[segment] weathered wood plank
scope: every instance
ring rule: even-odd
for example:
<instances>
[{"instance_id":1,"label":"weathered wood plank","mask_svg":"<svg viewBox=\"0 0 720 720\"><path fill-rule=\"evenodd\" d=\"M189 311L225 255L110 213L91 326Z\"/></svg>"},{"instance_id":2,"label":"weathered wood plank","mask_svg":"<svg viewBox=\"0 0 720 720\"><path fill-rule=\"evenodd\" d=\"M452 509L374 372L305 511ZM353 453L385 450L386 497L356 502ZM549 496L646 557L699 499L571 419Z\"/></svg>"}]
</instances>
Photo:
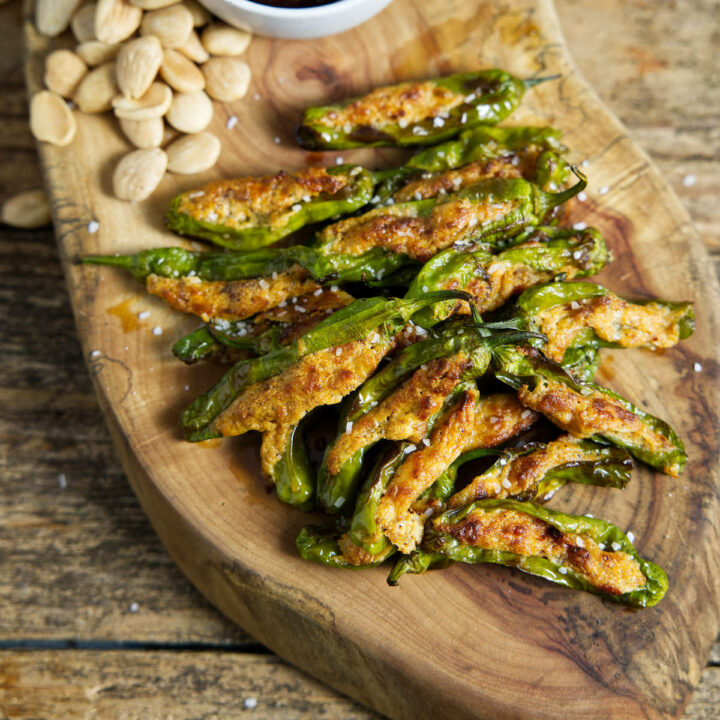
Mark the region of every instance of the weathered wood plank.
<instances>
[{"instance_id":1,"label":"weathered wood plank","mask_svg":"<svg viewBox=\"0 0 720 720\"><path fill-rule=\"evenodd\" d=\"M237 717L244 711L257 720L378 720L379 716L344 697L297 669L272 656L210 652L78 651L0 652L0 717L9 717L13 720L49 719L77 720L96 717L108 720L211 720Z\"/></svg>"}]
</instances>

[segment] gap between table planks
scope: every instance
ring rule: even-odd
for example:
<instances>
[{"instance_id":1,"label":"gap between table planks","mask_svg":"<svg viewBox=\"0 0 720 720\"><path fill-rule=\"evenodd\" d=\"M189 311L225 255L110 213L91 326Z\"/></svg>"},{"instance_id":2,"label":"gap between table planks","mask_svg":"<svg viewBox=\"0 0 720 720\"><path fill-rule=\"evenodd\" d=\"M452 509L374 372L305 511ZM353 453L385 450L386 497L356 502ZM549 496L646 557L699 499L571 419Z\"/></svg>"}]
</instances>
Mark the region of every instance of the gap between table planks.
<instances>
[{"instance_id":1,"label":"gap between table planks","mask_svg":"<svg viewBox=\"0 0 720 720\"><path fill-rule=\"evenodd\" d=\"M339 578L321 568L300 568L288 548L302 519L259 495L252 476L245 487L213 477L216 492L228 501L219 507L200 491L157 471L160 458L203 474L201 464L221 473L226 461L239 462L225 449L211 458L181 444L171 430L170 413L157 410L165 402L166 384L177 384L184 369L173 368L160 342L119 336L104 311L117 298L134 299L132 284L104 273L104 282L66 266L85 351L101 347L105 355L92 368L112 423L116 416L129 443L124 450L134 486L151 519L185 571L213 601L268 645L353 695L395 717L410 717L417 708L440 707L459 713L489 712L493 717L550 716L558 700L589 717L611 717L673 716L680 712L717 625L717 606L700 608L689 579L717 595L717 557L710 547L712 518L717 516L716 473L668 508L658 478L639 472L633 489L620 498L601 498L598 493L568 492L562 505L608 509L606 516L632 526L643 549L675 575L675 594L656 610L628 619L619 609L493 569L482 576L469 567L421 580L389 596L376 572L363 579ZM220 170L226 173L261 172L288 162L300 165L303 154L272 146L276 131L287 140L296 108L333 92L340 95L394 78L445 72L478 64L474 48L482 47L482 61L522 72L568 70L550 3L475 4L428 2L419 9L398 0L380 19L342 38L368 61L350 71L336 38L313 45L313 58L301 56L298 43L274 44L278 52L258 81L274 103L246 120L244 140L263 138L252 158L241 154L242 135ZM537 89L517 118L558 122L572 148L589 156L595 181L614 188L603 205L593 207L588 217L608 234L628 276L614 268L603 276L618 292L667 294L669 288L717 291L682 210L644 158L576 78L568 75L557 90ZM95 153L81 159L46 147L43 154L65 261L96 247L84 232L87 218L101 219L103 251L131 248L109 229L130 223L147 233L140 245L168 243L158 221L168 197L178 189L167 182L157 201L142 208L122 206L106 196L109 167L124 145L105 119L84 117L76 143L93 138ZM679 394L679 370L697 356L711 373L718 371L709 335L702 335L680 350L648 360L646 354L628 354L640 367L625 367L613 385L662 415L659 385ZM480 642L489 636L511 646L516 657L482 653L494 670L490 687L471 687L473 669L465 669L463 624L447 621L454 633L431 638L437 623L415 606L427 592L485 626L487 634L470 632ZM658 519L673 522L673 532L684 531L695 508L706 518L686 531L699 542L695 565L681 567L679 552L663 535ZM702 467L702 454L712 457L711 439L699 432L701 417L676 407L664 413L682 430L695 426L696 467ZM331 81L331 89L310 80L302 92L279 81L281 72L300 61ZM426 641L398 656L401 645L389 643L381 630L391 631L414 615L408 627L423 627ZM532 692L536 681L524 666L529 656L568 677L544 690L542 701ZM382 673L401 678L417 691L415 702L399 707ZM254 532L238 532L231 518L247 501L253 501ZM276 631L279 617L327 646L325 655L310 643ZM673 606L694 619L676 645L669 633ZM525 638L509 630L520 609L535 616ZM273 43L255 40L250 63L262 68ZM380 38L396 49L389 69L383 56L364 47ZM513 603L507 614L481 607L481 597ZM163 326L177 334L184 323L156 307ZM293 527L281 537L267 533L267 525L283 518ZM252 446L241 444L241 466L256 467ZM679 278L667 279L674 259L687 250ZM668 247L651 249L650 231L667 238ZM626 633L642 650L631 657L624 644ZM351 616L341 605L355 597L360 615ZM433 668L428 649L433 648L447 667ZM326 585L323 600L317 598L313 577ZM339 667L341 657L360 661L360 667ZM241 557L236 549L250 542L253 555ZM133 402L133 388L151 402ZM650 493L652 518L641 502ZM715 317L702 316L708 334ZM137 442L150 431L153 442ZM268 131L267 120L282 123Z\"/></svg>"}]
</instances>

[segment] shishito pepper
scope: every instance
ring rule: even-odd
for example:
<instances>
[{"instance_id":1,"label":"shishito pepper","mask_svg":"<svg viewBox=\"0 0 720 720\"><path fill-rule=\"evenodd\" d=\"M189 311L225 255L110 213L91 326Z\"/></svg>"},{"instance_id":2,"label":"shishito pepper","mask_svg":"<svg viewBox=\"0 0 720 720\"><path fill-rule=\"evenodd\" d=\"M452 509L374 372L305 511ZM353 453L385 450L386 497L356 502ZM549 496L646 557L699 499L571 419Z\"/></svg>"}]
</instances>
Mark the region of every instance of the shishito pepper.
<instances>
[{"instance_id":1,"label":"shishito pepper","mask_svg":"<svg viewBox=\"0 0 720 720\"><path fill-rule=\"evenodd\" d=\"M693 309L691 303L674 303L656 299L631 302L621 298L603 286L585 282L554 282L533 287L525 291L518 299L515 312L523 321L524 328L545 334L547 341L542 344L543 353L552 360L563 364L567 352L578 348L623 347L669 348L691 335L694 329Z\"/></svg>"},{"instance_id":2,"label":"shishito pepper","mask_svg":"<svg viewBox=\"0 0 720 720\"><path fill-rule=\"evenodd\" d=\"M532 183L521 179L494 178L476 183L455 194L417 201L400 203L376 209L362 215L342 220L326 227L317 236L317 251L328 257L336 254L361 255L372 248L380 248L424 262L440 251L457 243L482 242L496 246L519 233L526 227L541 225L550 211L579 193L586 185L586 177L573 167L579 181L572 187L560 193L548 193Z\"/></svg>"},{"instance_id":3,"label":"shishito pepper","mask_svg":"<svg viewBox=\"0 0 720 720\"><path fill-rule=\"evenodd\" d=\"M314 292L306 294L289 302L283 302L280 306L255 316L250 321L210 320L206 325L178 340L173 346L173 354L184 362L191 364L199 360L219 356L226 360L236 361L245 358L268 353L295 340L327 317L329 313L346 306L354 299L342 290L320 288Z\"/></svg>"},{"instance_id":4,"label":"shishito pepper","mask_svg":"<svg viewBox=\"0 0 720 720\"><path fill-rule=\"evenodd\" d=\"M455 508L480 499L493 498L506 498L544 502L550 499L557 490L568 482L623 488L629 481L633 462L625 450L567 436L563 436L549 443L532 443L520 448L512 448L504 451L498 460L486 471L472 480L468 485L448 499L448 507ZM474 452L458 458L454 465L455 473L459 466L476 457Z\"/></svg>"},{"instance_id":5,"label":"shishito pepper","mask_svg":"<svg viewBox=\"0 0 720 720\"><path fill-rule=\"evenodd\" d=\"M423 82L411 82L377 88L365 96L326 106L312 107L306 110L296 134L299 145L311 150L330 149L342 149L365 146L396 146L433 145L454 137L464 130L480 125L495 125L507 117L518 105L526 89L551 78L520 80L499 68L477 72L461 73Z\"/></svg>"},{"instance_id":6,"label":"shishito pepper","mask_svg":"<svg viewBox=\"0 0 720 720\"><path fill-rule=\"evenodd\" d=\"M478 563L493 563L513 567L564 586L593 592L634 607L651 607L661 600L667 589L667 576L660 567L640 557L626 535L616 527L601 519L565 514L533 503L504 499L479 500L466 506L449 510L431 519L427 526L422 549L424 557L396 565L388 581L394 583L405 572L421 572L436 565L446 565L450 562Z\"/></svg>"},{"instance_id":7,"label":"shishito pepper","mask_svg":"<svg viewBox=\"0 0 720 720\"><path fill-rule=\"evenodd\" d=\"M425 263L410 285L405 297L420 297L427 292L443 289L461 289L472 295L478 312L487 312L500 308L511 296L536 284L556 278L569 280L598 273L610 260L610 253L600 233L591 227L582 231L541 227L524 232L519 243L495 255L481 245L445 249ZM427 328L463 308L457 301L437 304L424 310L412 319Z\"/></svg>"},{"instance_id":8,"label":"shishito pepper","mask_svg":"<svg viewBox=\"0 0 720 720\"><path fill-rule=\"evenodd\" d=\"M475 326L465 327L460 322L447 326L440 335L413 344L403 349L391 362L362 385L348 405L341 419L335 440L327 448L318 476L318 500L328 513L335 513L345 509L352 501L359 482L366 451L382 439L422 441L445 402L462 384L483 374L487 368L494 348L501 343L519 341L526 336L503 332L481 337Z\"/></svg>"},{"instance_id":9,"label":"shishito pepper","mask_svg":"<svg viewBox=\"0 0 720 720\"><path fill-rule=\"evenodd\" d=\"M409 301L376 297L358 300L331 315L294 342L258 358L242 361L233 366L213 388L195 400L183 413L181 423L189 440L196 441L222 436L222 432L213 426L213 422L249 387L280 374L302 359L330 348L336 348L366 339L374 333L376 343L387 351L391 346L398 331L405 325L411 315L425 305L459 295L445 292L431 294L422 299Z\"/></svg>"},{"instance_id":10,"label":"shishito pepper","mask_svg":"<svg viewBox=\"0 0 720 720\"><path fill-rule=\"evenodd\" d=\"M215 181L201 188L183 193L172 200L166 219L167 227L177 233L205 239L221 246L237 250L249 250L269 245L310 223L316 223L335 216L352 212L368 203L373 193L374 181L368 170L356 165L345 165L329 168L305 168L292 175L282 171L274 175L258 178L252 177Z\"/></svg>"},{"instance_id":11,"label":"shishito pepper","mask_svg":"<svg viewBox=\"0 0 720 720\"><path fill-rule=\"evenodd\" d=\"M675 478L681 472L686 460L684 445L673 429L666 422L641 410L615 392L588 381L579 380L568 373L563 367L541 355L537 350L523 347L499 347L494 356L496 377L518 390L518 397L524 405L545 415L550 421L576 437L612 444L625 449L635 458Z\"/></svg>"},{"instance_id":12,"label":"shishito pepper","mask_svg":"<svg viewBox=\"0 0 720 720\"><path fill-rule=\"evenodd\" d=\"M370 278L381 278L415 263L408 258L380 248L373 248L360 255L334 255L326 257L315 249L304 246L294 246L287 248L268 248L247 252L195 252L176 247L145 250L133 255L87 256L81 259L83 263L114 266L130 271L138 280L145 282L148 292L160 296L175 309L194 314L205 319L241 320L272 308L291 298L316 292L325 284L332 282L343 283L363 281Z\"/></svg>"},{"instance_id":13,"label":"shishito pepper","mask_svg":"<svg viewBox=\"0 0 720 720\"><path fill-rule=\"evenodd\" d=\"M375 555L366 554L362 558L363 562L359 562L355 554L349 556L347 550L353 554L355 550L347 546L347 534L343 530L330 526L309 525L302 528L296 540L296 546L299 554L303 559L337 568L361 569L376 566L395 553L395 548L391 545L386 547L384 551Z\"/></svg>"}]
</instances>

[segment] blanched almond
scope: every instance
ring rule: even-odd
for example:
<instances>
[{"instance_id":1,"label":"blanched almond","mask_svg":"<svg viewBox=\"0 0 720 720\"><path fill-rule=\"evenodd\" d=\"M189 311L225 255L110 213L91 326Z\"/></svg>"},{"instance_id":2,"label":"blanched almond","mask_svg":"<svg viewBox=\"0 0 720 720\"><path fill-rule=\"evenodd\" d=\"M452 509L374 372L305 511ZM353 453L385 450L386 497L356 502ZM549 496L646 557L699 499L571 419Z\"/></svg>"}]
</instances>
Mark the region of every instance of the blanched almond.
<instances>
[{"instance_id":1,"label":"blanched almond","mask_svg":"<svg viewBox=\"0 0 720 720\"><path fill-rule=\"evenodd\" d=\"M50 206L44 190L38 189L19 193L7 199L0 210L0 222L17 228L32 229L42 227L50 223L51 215Z\"/></svg>"},{"instance_id":2,"label":"blanched almond","mask_svg":"<svg viewBox=\"0 0 720 720\"><path fill-rule=\"evenodd\" d=\"M133 5L127 0L98 0L97 4L95 22L95 35L98 40L109 44L121 42L131 36L140 25L143 13L141 9Z\"/></svg>"},{"instance_id":3,"label":"blanched almond","mask_svg":"<svg viewBox=\"0 0 720 720\"><path fill-rule=\"evenodd\" d=\"M229 102L241 98L246 94L251 77L251 72L249 66L239 59L228 57L215 57L203 64L202 69L206 79L206 91L212 97L220 101Z\"/></svg>"},{"instance_id":4,"label":"blanched almond","mask_svg":"<svg viewBox=\"0 0 720 720\"><path fill-rule=\"evenodd\" d=\"M168 86L159 82L154 82L142 97L135 99L119 95L113 99L112 106L117 117L134 120L140 120L163 117L169 110L173 97L172 92Z\"/></svg>"},{"instance_id":5,"label":"blanched almond","mask_svg":"<svg viewBox=\"0 0 720 720\"><path fill-rule=\"evenodd\" d=\"M167 156L165 152L158 148L135 150L120 160L113 174L113 189L116 196L121 200L134 201L141 201L150 196L160 183L165 173L167 165Z\"/></svg>"},{"instance_id":6,"label":"blanched almond","mask_svg":"<svg viewBox=\"0 0 720 720\"><path fill-rule=\"evenodd\" d=\"M71 28L74 36L79 43L95 40L95 22L96 4L92 2L81 7L74 15L71 22Z\"/></svg>"},{"instance_id":7,"label":"blanched almond","mask_svg":"<svg viewBox=\"0 0 720 720\"><path fill-rule=\"evenodd\" d=\"M163 51L159 39L153 36L148 36L131 40L123 45L117 57L116 76L118 87L123 94L132 98L138 98L144 95L156 77L163 59Z\"/></svg>"},{"instance_id":8,"label":"blanched almond","mask_svg":"<svg viewBox=\"0 0 720 720\"><path fill-rule=\"evenodd\" d=\"M166 49L163 54L163 60L160 69L160 73L162 77L174 90L184 93L189 93L196 92L203 89L205 85L205 77L199 68L187 58L175 50L171 49Z\"/></svg>"},{"instance_id":9,"label":"blanched almond","mask_svg":"<svg viewBox=\"0 0 720 720\"><path fill-rule=\"evenodd\" d=\"M227 25L223 23L213 23L204 29L201 37L203 45L210 55L223 56L237 56L243 53L247 48L252 37L250 33L244 31Z\"/></svg>"},{"instance_id":10,"label":"blanched almond","mask_svg":"<svg viewBox=\"0 0 720 720\"><path fill-rule=\"evenodd\" d=\"M180 2L182 0L131 0L132 3L144 10L153 10L163 8Z\"/></svg>"},{"instance_id":11,"label":"blanched almond","mask_svg":"<svg viewBox=\"0 0 720 720\"><path fill-rule=\"evenodd\" d=\"M211 16L207 9L202 6L195 0L186 0L182 3L190 12L193 18L193 23L194 27L200 27L204 26L210 22Z\"/></svg>"},{"instance_id":12,"label":"blanched almond","mask_svg":"<svg viewBox=\"0 0 720 720\"><path fill-rule=\"evenodd\" d=\"M119 120L121 129L132 144L139 148L143 149L157 147L163 143L165 126L162 118L159 117L142 120L133 120L122 118Z\"/></svg>"},{"instance_id":13,"label":"blanched almond","mask_svg":"<svg viewBox=\"0 0 720 720\"><path fill-rule=\"evenodd\" d=\"M209 124L213 115L213 107L212 102L205 92L200 91L192 93L180 93L175 95L166 118L169 124L179 131L187 133L196 133L205 129Z\"/></svg>"},{"instance_id":14,"label":"blanched almond","mask_svg":"<svg viewBox=\"0 0 720 720\"><path fill-rule=\"evenodd\" d=\"M192 174L202 172L212 167L217 161L221 148L221 143L216 136L208 132L202 132L197 134L185 136L177 140L167 147L168 169L172 172L180 174Z\"/></svg>"},{"instance_id":15,"label":"blanched almond","mask_svg":"<svg viewBox=\"0 0 720 720\"><path fill-rule=\"evenodd\" d=\"M47 88L60 95L67 98L71 97L77 88L80 82L88 72L88 68L81 58L69 50L60 49L50 53L45 60L45 68L44 81Z\"/></svg>"},{"instance_id":16,"label":"blanched almond","mask_svg":"<svg viewBox=\"0 0 720 720\"><path fill-rule=\"evenodd\" d=\"M98 113L108 111L112 106L112 100L118 93L115 77L115 62L108 62L92 70L83 78L74 94L73 99L80 110L87 113Z\"/></svg>"},{"instance_id":17,"label":"blanched almond","mask_svg":"<svg viewBox=\"0 0 720 720\"><path fill-rule=\"evenodd\" d=\"M192 15L183 5L174 5L169 7L145 13L140 28L141 36L152 35L158 37L163 46L167 48L175 48L181 46L187 39L193 29Z\"/></svg>"},{"instance_id":18,"label":"blanched almond","mask_svg":"<svg viewBox=\"0 0 720 720\"><path fill-rule=\"evenodd\" d=\"M92 67L106 63L115 59L121 47L121 44L108 44L98 41L92 40L80 43L75 49L76 54L89 66Z\"/></svg>"},{"instance_id":19,"label":"blanched almond","mask_svg":"<svg viewBox=\"0 0 720 720\"><path fill-rule=\"evenodd\" d=\"M197 63L202 63L207 61L210 57L201 42L197 33L194 31L189 35L187 40L183 44L177 48L178 51L191 60Z\"/></svg>"},{"instance_id":20,"label":"blanched almond","mask_svg":"<svg viewBox=\"0 0 720 720\"><path fill-rule=\"evenodd\" d=\"M37 29L41 34L54 37L65 31L69 25L72 18L80 4L81 0L37 0L35 6L35 22Z\"/></svg>"},{"instance_id":21,"label":"blanched almond","mask_svg":"<svg viewBox=\"0 0 720 720\"><path fill-rule=\"evenodd\" d=\"M76 130L76 121L69 107L60 95L44 89L34 95L30 104L30 129L36 139L60 146L64 146L70 143L74 137Z\"/></svg>"}]
</instances>

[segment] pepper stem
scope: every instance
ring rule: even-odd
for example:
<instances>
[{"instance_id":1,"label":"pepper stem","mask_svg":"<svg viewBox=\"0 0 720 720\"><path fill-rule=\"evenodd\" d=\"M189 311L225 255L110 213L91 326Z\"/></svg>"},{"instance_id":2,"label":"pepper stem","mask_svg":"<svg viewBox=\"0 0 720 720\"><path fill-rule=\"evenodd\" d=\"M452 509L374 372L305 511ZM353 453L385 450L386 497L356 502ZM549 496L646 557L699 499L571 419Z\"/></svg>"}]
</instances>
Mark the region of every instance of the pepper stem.
<instances>
[{"instance_id":1,"label":"pepper stem","mask_svg":"<svg viewBox=\"0 0 720 720\"><path fill-rule=\"evenodd\" d=\"M584 190L587 186L587 177L574 164L569 167L573 173L579 180L576 184L564 191L557 193L543 193L540 197L540 204L544 212L558 206L566 202Z\"/></svg>"},{"instance_id":2,"label":"pepper stem","mask_svg":"<svg viewBox=\"0 0 720 720\"><path fill-rule=\"evenodd\" d=\"M560 74L556 74L554 75L537 78L532 78L522 79L526 89L528 89L542 83L558 79L563 76Z\"/></svg>"},{"instance_id":3,"label":"pepper stem","mask_svg":"<svg viewBox=\"0 0 720 720\"><path fill-rule=\"evenodd\" d=\"M105 265L119 267L128 270L132 268L133 255L105 255L95 256L91 255L80 258L79 262L84 264Z\"/></svg>"}]
</instances>

